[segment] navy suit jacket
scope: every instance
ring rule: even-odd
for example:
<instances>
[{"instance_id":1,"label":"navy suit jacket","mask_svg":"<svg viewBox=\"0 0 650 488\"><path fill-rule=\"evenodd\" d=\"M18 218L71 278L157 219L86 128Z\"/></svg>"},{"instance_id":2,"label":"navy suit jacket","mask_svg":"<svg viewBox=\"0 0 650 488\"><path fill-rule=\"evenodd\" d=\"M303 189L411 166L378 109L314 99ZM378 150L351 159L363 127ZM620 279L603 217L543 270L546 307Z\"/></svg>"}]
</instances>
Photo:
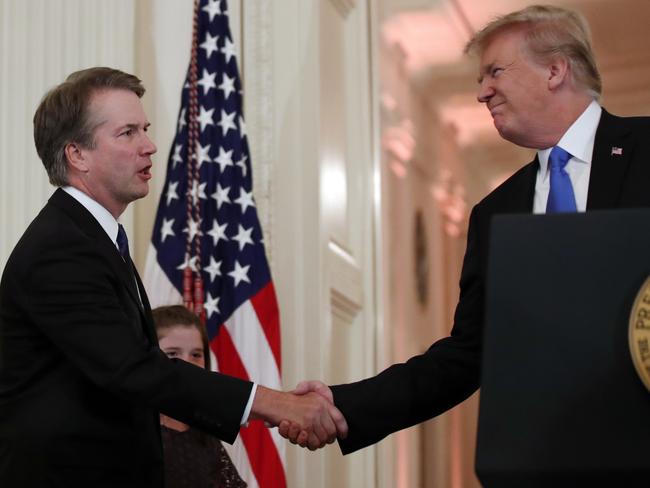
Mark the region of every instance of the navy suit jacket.
<instances>
[{"instance_id":1,"label":"navy suit jacket","mask_svg":"<svg viewBox=\"0 0 650 488\"><path fill-rule=\"evenodd\" d=\"M70 195L58 188L21 238L7 262L0 284L0 487L80 486L105 487L163 487L162 452L159 425L159 411L230 442L234 441L252 387L250 383L207 371L185 362L169 359L159 350L147 295L131 262L125 263L115 245L92 215Z\"/></svg>"},{"instance_id":2,"label":"navy suit jacket","mask_svg":"<svg viewBox=\"0 0 650 488\"><path fill-rule=\"evenodd\" d=\"M375 443L391 433L424 421L442 413L466 399L479 387L482 332L484 320L484 294L491 218L494 214L532 212L536 178L539 164L536 159L517 172L475 206L470 215L467 245L460 281L460 295L450 336L437 341L423 354L412 358L405 363L393 365L378 375L359 382L332 387L335 403L347 420L349 428L348 438L338 443L345 454ZM595 138L587 201L587 211L598 209L650 207L650 118L644 117L623 118L614 116L603 110ZM617 154L611 148L621 148L623 154Z\"/></svg>"}]
</instances>

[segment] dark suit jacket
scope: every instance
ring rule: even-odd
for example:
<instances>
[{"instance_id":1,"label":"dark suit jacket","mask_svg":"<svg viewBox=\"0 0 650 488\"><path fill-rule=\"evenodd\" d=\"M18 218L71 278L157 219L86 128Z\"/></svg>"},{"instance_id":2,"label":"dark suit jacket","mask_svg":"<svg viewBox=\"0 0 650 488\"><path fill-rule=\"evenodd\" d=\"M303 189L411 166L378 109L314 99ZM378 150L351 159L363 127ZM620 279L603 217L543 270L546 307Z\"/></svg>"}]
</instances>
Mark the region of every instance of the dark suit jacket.
<instances>
[{"instance_id":1,"label":"dark suit jacket","mask_svg":"<svg viewBox=\"0 0 650 488\"><path fill-rule=\"evenodd\" d=\"M335 403L348 421L349 437L339 443L343 452L348 453L375 443L391 433L416 424L442 413L466 399L479 387L482 332L484 317L484 294L491 216L503 213L524 213L532 211L536 177L539 164L536 159L516 173L474 207L470 217L467 246L460 282L460 298L456 310L451 335L435 343L423 354L412 358L405 363L393 365L378 375L360 382L332 387ZM618 118L603 110L596 136L588 192L587 209L650 207L650 118ZM612 154L612 147L622 148L622 155Z\"/></svg>"},{"instance_id":2,"label":"dark suit jacket","mask_svg":"<svg viewBox=\"0 0 650 488\"><path fill-rule=\"evenodd\" d=\"M59 188L20 239L8 261L0 283L0 487L84 486L93 487L162 487L162 454L158 416L161 411L231 443L236 437L242 415L252 387L250 383L206 371L183 361L169 360L159 349L146 294L132 265L123 261L114 244L91 214L73 198ZM138 298L136 278L143 304Z\"/></svg>"}]
</instances>

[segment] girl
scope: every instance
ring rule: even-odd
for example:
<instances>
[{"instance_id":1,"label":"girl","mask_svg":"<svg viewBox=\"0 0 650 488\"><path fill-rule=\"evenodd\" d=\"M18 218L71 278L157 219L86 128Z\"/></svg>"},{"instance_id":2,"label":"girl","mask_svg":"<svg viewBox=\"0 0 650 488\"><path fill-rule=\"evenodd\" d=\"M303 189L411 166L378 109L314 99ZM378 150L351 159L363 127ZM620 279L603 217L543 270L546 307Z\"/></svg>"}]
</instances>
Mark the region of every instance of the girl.
<instances>
[{"instance_id":1,"label":"girl","mask_svg":"<svg viewBox=\"0 0 650 488\"><path fill-rule=\"evenodd\" d=\"M161 414L161 431L164 451L165 483L166 488L216 488L247 487L246 483L241 479L235 467L220 441L213 437L192 428L186 424ZM206 331L197 316L181 305L157 307L152 311L160 348L168 357L189 362L206 369L210 369L209 343Z\"/></svg>"}]
</instances>

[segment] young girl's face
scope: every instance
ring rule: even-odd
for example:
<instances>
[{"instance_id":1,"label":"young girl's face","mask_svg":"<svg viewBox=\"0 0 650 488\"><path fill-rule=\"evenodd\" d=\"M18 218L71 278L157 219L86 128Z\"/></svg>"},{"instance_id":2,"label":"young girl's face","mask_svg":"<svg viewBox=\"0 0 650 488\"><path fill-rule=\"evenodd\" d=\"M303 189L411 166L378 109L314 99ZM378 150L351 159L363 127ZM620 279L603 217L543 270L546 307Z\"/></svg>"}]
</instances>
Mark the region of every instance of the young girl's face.
<instances>
[{"instance_id":1,"label":"young girl's face","mask_svg":"<svg viewBox=\"0 0 650 488\"><path fill-rule=\"evenodd\" d=\"M196 365L202 368L205 368L205 361L202 341L200 332L194 327L178 325L163 330L162 334L159 338L159 346L166 355L171 358L177 358Z\"/></svg>"}]
</instances>

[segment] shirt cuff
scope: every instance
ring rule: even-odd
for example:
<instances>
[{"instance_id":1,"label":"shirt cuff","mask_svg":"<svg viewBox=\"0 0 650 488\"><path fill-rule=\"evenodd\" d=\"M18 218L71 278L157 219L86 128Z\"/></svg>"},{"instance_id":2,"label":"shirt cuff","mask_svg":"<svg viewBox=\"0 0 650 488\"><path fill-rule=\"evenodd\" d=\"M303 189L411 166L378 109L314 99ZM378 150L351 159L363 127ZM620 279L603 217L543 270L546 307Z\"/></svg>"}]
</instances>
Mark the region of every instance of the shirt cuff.
<instances>
[{"instance_id":1,"label":"shirt cuff","mask_svg":"<svg viewBox=\"0 0 650 488\"><path fill-rule=\"evenodd\" d=\"M240 423L241 426L247 426L249 417L258 384L254 383L253 384L249 398Z\"/></svg>"}]
</instances>

